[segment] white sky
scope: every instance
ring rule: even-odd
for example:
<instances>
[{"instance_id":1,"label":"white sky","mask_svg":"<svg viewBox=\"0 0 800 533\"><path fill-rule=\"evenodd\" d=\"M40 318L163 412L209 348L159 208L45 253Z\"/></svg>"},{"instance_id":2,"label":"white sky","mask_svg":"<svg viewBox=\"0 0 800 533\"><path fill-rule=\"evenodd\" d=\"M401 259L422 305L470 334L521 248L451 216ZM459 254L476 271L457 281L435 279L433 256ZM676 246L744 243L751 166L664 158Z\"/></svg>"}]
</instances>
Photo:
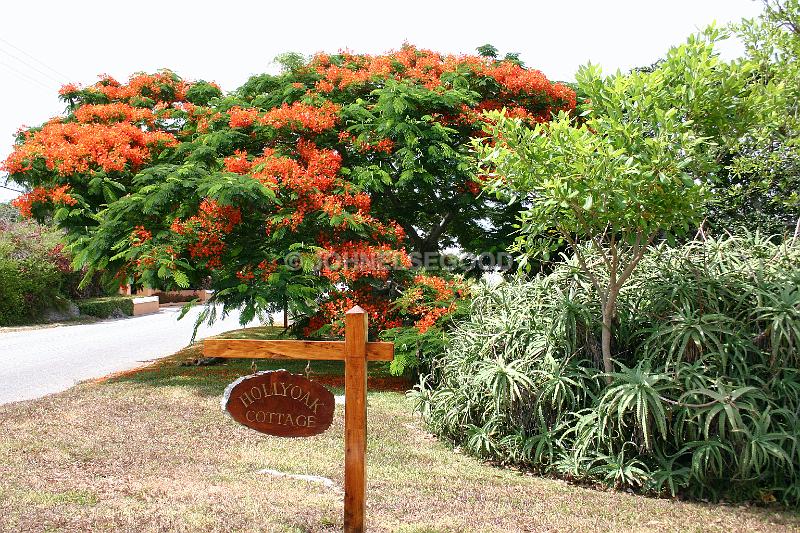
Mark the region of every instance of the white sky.
<instances>
[{"instance_id":1,"label":"white sky","mask_svg":"<svg viewBox=\"0 0 800 533\"><path fill-rule=\"evenodd\" d=\"M14 132L22 125L37 125L64 110L57 98L58 87L68 82L93 83L99 73L107 73L124 82L132 72L170 68L186 79L217 81L225 91L235 89L251 75L272 70L271 60L282 51L309 53L347 48L355 52L379 53L398 48L405 41L442 52L472 53L477 46L490 42L502 52L519 52L526 65L540 69L552 80L572 80L577 67L588 61L600 64L606 72L651 64L672 45L682 42L689 34L714 21L720 24L758 15L762 4L753 0L560 0L517 2L500 1L396 1L250 2L229 0L224 2L162 0L57 2L0 0L0 160L11 151ZM0 187L0 202L17 195ZM728 54L736 54L736 47L731 44Z\"/></svg>"}]
</instances>

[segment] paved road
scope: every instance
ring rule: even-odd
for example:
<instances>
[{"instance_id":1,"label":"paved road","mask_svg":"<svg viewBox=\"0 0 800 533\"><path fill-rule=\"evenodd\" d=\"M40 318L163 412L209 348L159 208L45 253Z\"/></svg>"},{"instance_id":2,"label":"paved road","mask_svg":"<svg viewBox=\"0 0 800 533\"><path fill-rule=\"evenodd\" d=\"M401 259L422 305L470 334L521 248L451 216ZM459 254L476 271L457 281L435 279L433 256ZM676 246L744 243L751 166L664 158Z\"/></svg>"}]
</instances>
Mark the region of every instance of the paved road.
<instances>
[{"instance_id":1,"label":"paved road","mask_svg":"<svg viewBox=\"0 0 800 533\"><path fill-rule=\"evenodd\" d=\"M166 307L154 314L82 325L74 325L0 333L0 404L39 397L64 390L81 381L136 367L151 360L169 355L189 344L196 316L203 308L197 306L181 320L176 321L181 307ZM198 332L198 339L239 328L239 314L235 313L209 327L204 325Z\"/></svg>"}]
</instances>

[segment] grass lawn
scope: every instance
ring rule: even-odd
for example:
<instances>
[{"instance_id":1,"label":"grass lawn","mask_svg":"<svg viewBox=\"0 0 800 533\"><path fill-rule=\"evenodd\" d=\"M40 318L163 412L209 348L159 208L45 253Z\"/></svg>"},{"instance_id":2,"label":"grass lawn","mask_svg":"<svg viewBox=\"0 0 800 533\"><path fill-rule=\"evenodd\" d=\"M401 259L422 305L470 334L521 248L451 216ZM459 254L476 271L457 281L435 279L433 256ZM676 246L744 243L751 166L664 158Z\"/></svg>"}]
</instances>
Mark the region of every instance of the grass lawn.
<instances>
[{"instance_id":1,"label":"grass lawn","mask_svg":"<svg viewBox=\"0 0 800 533\"><path fill-rule=\"evenodd\" d=\"M47 398L0 406L0 531L336 531L342 528L342 491L316 483L256 473L261 469L326 476L341 485L343 478L343 408L339 405L330 431L308 439L283 439L262 435L237 424L220 411L219 400L226 383L249 371L250 361L230 361L217 367L178 366L178 361L199 356L195 347L141 371L81 385ZM773 509L693 503L649 498L618 492L605 492L498 468L456 453L428 434L402 393L384 390L369 393L368 522L369 531L631 531L779 531L800 529L800 514ZM320 379L342 395L341 363L314 363L312 369ZM385 366L377 365L371 370L372 387L401 388L387 376ZM306 362L259 362L259 369L282 368L300 373ZM272 337L270 328L255 328L237 335Z\"/></svg>"}]
</instances>

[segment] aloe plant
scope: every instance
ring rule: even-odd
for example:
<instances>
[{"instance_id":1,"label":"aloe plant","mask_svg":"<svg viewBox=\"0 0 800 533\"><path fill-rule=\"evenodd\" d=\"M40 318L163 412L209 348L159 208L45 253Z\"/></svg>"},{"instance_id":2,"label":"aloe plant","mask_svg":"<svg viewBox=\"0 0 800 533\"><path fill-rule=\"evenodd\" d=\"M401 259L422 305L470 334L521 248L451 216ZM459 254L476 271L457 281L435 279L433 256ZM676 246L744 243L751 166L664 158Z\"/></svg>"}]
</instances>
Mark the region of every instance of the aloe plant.
<instances>
[{"instance_id":1,"label":"aloe plant","mask_svg":"<svg viewBox=\"0 0 800 533\"><path fill-rule=\"evenodd\" d=\"M574 257L565 257L550 273L509 279L497 286L477 286L468 316L455 324L443 351L411 394L430 429L470 453L499 462L520 464L541 473L655 493L711 498L775 498L792 505L800 504L800 371L797 367L797 344L800 321L795 302L800 271L800 244L755 234L703 239L672 247L661 244L651 247L620 297L613 373L605 373L599 345L602 325L595 319L594 285L580 273Z\"/></svg>"}]
</instances>

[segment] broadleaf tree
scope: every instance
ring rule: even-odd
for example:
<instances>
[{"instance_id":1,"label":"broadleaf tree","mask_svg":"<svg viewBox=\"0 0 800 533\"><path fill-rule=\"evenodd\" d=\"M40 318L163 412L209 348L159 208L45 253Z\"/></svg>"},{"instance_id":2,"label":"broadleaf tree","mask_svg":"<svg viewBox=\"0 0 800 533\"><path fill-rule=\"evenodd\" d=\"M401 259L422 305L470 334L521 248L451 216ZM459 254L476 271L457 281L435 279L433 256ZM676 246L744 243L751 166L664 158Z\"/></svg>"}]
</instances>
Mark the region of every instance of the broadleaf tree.
<instances>
[{"instance_id":1,"label":"broadleaf tree","mask_svg":"<svg viewBox=\"0 0 800 533\"><path fill-rule=\"evenodd\" d=\"M665 60L652 69L604 77L597 66L583 66L576 76L580 91L589 101L579 119L563 112L552 122L531 127L498 111L492 114L485 129L489 136L475 141L482 171L492 178L488 186L502 197L524 202L527 207L521 214L517 247L524 261L547 254L565 243L575 251L581 270L594 284L601 310L603 367L609 377L614 371L612 345L618 295L654 239L671 239L690 230L705 215L709 189L720 166L713 144L701 134L716 123L718 128L736 128L727 120L740 101L741 80L719 83L720 76L738 74L740 66L722 64L713 47L720 33L713 28L670 50ZM702 127L693 120L699 102L706 106L715 100L718 112L703 117Z\"/></svg>"}]
</instances>

